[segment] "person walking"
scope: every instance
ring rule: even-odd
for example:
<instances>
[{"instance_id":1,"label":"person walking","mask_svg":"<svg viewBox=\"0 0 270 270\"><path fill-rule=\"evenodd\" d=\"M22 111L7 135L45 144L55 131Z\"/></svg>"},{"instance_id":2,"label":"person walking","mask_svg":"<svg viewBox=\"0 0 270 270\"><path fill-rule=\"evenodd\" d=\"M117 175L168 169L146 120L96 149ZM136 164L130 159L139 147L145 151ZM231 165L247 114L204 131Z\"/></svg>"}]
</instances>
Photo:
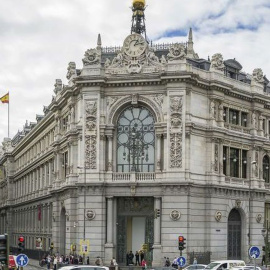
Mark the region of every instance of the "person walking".
<instances>
[{"instance_id":1,"label":"person walking","mask_svg":"<svg viewBox=\"0 0 270 270\"><path fill-rule=\"evenodd\" d=\"M147 264L144 258L141 263L142 269L142 270L146 270L147 268Z\"/></svg>"},{"instance_id":2,"label":"person walking","mask_svg":"<svg viewBox=\"0 0 270 270\"><path fill-rule=\"evenodd\" d=\"M140 256L138 251L136 251L135 254L135 263L136 267L138 264L140 267L140 262L139 258Z\"/></svg>"}]
</instances>

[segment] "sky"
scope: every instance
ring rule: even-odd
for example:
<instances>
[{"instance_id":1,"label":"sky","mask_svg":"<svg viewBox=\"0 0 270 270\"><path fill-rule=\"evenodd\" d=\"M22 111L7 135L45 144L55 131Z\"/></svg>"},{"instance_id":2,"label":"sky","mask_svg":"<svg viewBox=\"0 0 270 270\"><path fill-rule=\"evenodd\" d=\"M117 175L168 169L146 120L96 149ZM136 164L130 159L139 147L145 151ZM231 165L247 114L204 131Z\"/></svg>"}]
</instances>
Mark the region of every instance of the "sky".
<instances>
[{"instance_id":1,"label":"sky","mask_svg":"<svg viewBox=\"0 0 270 270\"><path fill-rule=\"evenodd\" d=\"M14 137L18 131L23 129L25 122L35 122L37 114L43 114L43 106L48 106L52 98L55 80L61 79L63 84L67 84L66 74L69 62L75 62L77 68L82 68L82 59L86 50L96 47L98 34L101 33L102 46L121 46L126 36L130 34L132 12L131 11L132 0L95 0L0 0L0 97L9 91L10 95L9 113L10 117L10 132L9 137ZM243 71L251 74L255 68L261 68L266 76L270 79L270 0L146 0L147 7L145 12L147 37L155 43L179 42L186 41L190 26L193 30L194 49L200 58L206 59L216 53L222 53L224 60L234 58L243 66ZM0 144L8 134L8 105L0 103Z\"/></svg>"}]
</instances>

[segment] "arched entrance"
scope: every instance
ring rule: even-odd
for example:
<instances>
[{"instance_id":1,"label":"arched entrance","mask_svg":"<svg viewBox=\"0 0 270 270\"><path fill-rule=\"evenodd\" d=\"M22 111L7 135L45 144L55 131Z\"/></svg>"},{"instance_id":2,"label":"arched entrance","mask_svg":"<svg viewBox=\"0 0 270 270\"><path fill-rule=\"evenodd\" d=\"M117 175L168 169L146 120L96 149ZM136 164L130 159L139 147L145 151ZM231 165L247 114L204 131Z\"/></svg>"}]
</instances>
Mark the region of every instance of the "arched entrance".
<instances>
[{"instance_id":1,"label":"arched entrance","mask_svg":"<svg viewBox=\"0 0 270 270\"><path fill-rule=\"evenodd\" d=\"M154 218L153 214L154 208L154 198L150 197L120 197L117 201L117 262L122 265L127 265L127 253L131 251L135 254L135 252L142 249L143 244L147 244L147 248L144 252L144 257L147 261L151 263L153 259L152 247L154 240ZM133 261L135 264L135 257Z\"/></svg>"},{"instance_id":2,"label":"arched entrance","mask_svg":"<svg viewBox=\"0 0 270 270\"><path fill-rule=\"evenodd\" d=\"M239 211L236 209L232 209L229 215L228 220L228 243L227 248L228 246L227 255L228 259L241 259L241 217Z\"/></svg>"},{"instance_id":3,"label":"arched entrance","mask_svg":"<svg viewBox=\"0 0 270 270\"><path fill-rule=\"evenodd\" d=\"M60 255L65 254L66 254L65 248L66 244L66 212L65 208L62 208L60 216L60 236L59 241L60 239L59 251Z\"/></svg>"}]
</instances>

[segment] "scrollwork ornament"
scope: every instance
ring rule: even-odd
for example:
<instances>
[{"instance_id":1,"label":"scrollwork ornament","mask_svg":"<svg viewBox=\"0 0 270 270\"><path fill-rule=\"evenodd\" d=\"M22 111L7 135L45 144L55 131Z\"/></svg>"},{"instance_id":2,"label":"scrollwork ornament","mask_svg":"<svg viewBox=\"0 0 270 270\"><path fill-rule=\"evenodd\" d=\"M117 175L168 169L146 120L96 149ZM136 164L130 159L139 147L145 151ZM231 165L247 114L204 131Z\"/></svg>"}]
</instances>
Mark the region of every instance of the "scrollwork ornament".
<instances>
[{"instance_id":1,"label":"scrollwork ornament","mask_svg":"<svg viewBox=\"0 0 270 270\"><path fill-rule=\"evenodd\" d=\"M172 210L170 214L170 218L175 221L180 219L181 215L181 213L177 210Z\"/></svg>"},{"instance_id":2,"label":"scrollwork ornament","mask_svg":"<svg viewBox=\"0 0 270 270\"><path fill-rule=\"evenodd\" d=\"M96 214L94 210L87 210L86 213L86 218L89 220L93 220L95 218Z\"/></svg>"},{"instance_id":3,"label":"scrollwork ornament","mask_svg":"<svg viewBox=\"0 0 270 270\"><path fill-rule=\"evenodd\" d=\"M168 52L167 57L169 61L178 60L182 60L186 58L185 47L183 44L177 43L176 44L172 44L174 45L169 49L169 54Z\"/></svg>"},{"instance_id":4,"label":"scrollwork ornament","mask_svg":"<svg viewBox=\"0 0 270 270\"><path fill-rule=\"evenodd\" d=\"M261 223L262 219L262 214L257 214L256 219L257 223Z\"/></svg>"},{"instance_id":5,"label":"scrollwork ornament","mask_svg":"<svg viewBox=\"0 0 270 270\"><path fill-rule=\"evenodd\" d=\"M91 65L100 63L101 57L101 52L99 50L95 49L88 49L85 53L83 60L82 60L84 65L87 66L87 65Z\"/></svg>"},{"instance_id":6,"label":"scrollwork ornament","mask_svg":"<svg viewBox=\"0 0 270 270\"><path fill-rule=\"evenodd\" d=\"M215 216L216 221L219 222L220 222L222 217L222 213L220 211L216 211Z\"/></svg>"},{"instance_id":7,"label":"scrollwork ornament","mask_svg":"<svg viewBox=\"0 0 270 270\"><path fill-rule=\"evenodd\" d=\"M241 200L237 199L236 201L235 199L235 207L237 208L241 208L241 204L242 204Z\"/></svg>"}]
</instances>

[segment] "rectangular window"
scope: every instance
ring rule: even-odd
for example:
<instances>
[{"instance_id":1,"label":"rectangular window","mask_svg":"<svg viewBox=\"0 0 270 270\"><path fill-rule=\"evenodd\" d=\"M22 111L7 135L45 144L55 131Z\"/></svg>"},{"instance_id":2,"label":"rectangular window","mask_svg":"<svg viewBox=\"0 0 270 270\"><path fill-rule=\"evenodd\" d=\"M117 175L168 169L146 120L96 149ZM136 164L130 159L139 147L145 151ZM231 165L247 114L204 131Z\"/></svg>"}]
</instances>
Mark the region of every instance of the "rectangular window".
<instances>
[{"instance_id":1,"label":"rectangular window","mask_svg":"<svg viewBox=\"0 0 270 270\"><path fill-rule=\"evenodd\" d=\"M247 113L243 112L241 114L241 126L246 127L247 127Z\"/></svg>"},{"instance_id":2,"label":"rectangular window","mask_svg":"<svg viewBox=\"0 0 270 270\"><path fill-rule=\"evenodd\" d=\"M233 110L234 109L230 109L229 112L229 123L236 125L240 124L239 123L239 111Z\"/></svg>"},{"instance_id":3,"label":"rectangular window","mask_svg":"<svg viewBox=\"0 0 270 270\"><path fill-rule=\"evenodd\" d=\"M247 150L242 150L242 178L247 178Z\"/></svg>"},{"instance_id":4,"label":"rectangular window","mask_svg":"<svg viewBox=\"0 0 270 270\"><path fill-rule=\"evenodd\" d=\"M230 149L230 176L235 177L239 177L239 149L231 148Z\"/></svg>"},{"instance_id":5,"label":"rectangular window","mask_svg":"<svg viewBox=\"0 0 270 270\"><path fill-rule=\"evenodd\" d=\"M227 164L227 158L228 154L227 156L228 151L228 147L224 146L223 147L223 174L226 175L228 174L226 174Z\"/></svg>"},{"instance_id":6,"label":"rectangular window","mask_svg":"<svg viewBox=\"0 0 270 270\"><path fill-rule=\"evenodd\" d=\"M225 107L223 109L223 118L224 122L227 122L227 115L228 109L229 108Z\"/></svg>"}]
</instances>

